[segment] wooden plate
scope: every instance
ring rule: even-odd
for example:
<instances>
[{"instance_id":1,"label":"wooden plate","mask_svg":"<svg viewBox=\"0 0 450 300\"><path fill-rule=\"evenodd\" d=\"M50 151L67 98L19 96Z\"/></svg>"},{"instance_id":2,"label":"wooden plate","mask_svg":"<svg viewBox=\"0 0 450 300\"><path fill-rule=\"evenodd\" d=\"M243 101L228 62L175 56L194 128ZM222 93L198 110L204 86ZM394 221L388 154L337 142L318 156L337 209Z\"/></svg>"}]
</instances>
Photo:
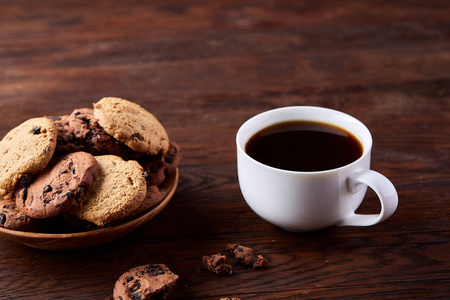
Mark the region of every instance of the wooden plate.
<instances>
[{"instance_id":1,"label":"wooden plate","mask_svg":"<svg viewBox=\"0 0 450 300\"><path fill-rule=\"evenodd\" d=\"M177 187L179 175L178 168L175 173L167 179L164 185L168 192L165 198L156 206L122 223L110 227L84 232L73 233L55 234L39 233L18 231L0 227L0 236L8 239L37 249L57 251L82 249L108 243L117 239L123 236L148 222L158 214L169 202L173 196Z\"/></svg>"}]
</instances>

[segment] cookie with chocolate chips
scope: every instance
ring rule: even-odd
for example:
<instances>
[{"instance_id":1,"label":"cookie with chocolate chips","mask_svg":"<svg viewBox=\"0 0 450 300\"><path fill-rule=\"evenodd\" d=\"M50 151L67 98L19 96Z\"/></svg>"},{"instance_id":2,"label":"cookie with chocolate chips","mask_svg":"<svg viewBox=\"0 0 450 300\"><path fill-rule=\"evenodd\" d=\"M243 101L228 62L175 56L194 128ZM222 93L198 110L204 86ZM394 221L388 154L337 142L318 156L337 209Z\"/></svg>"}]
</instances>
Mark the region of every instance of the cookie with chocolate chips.
<instances>
[{"instance_id":1,"label":"cookie with chocolate chips","mask_svg":"<svg viewBox=\"0 0 450 300\"><path fill-rule=\"evenodd\" d=\"M72 152L83 151L88 152L94 155L111 154L127 158L133 158L143 155L134 151L123 143L121 143L110 135L99 125L98 121L94 116L94 110L91 108L82 108L76 109L69 115L47 117L55 121L58 132L56 151L57 154L63 154Z\"/></svg>"},{"instance_id":2,"label":"cookie with chocolate chips","mask_svg":"<svg viewBox=\"0 0 450 300\"><path fill-rule=\"evenodd\" d=\"M27 215L33 218L40 219L47 218L62 214L74 206L77 200L88 190L97 174L98 168L98 164L94 157L90 154L85 152L75 152L60 157L50 162L48 166L41 172L29 186L22 187L18 192L15 199L18 210Z\"/></svg>"},{"instance_id":3,"label":"cookie with chocolate chips","mask_svg":"<svg viewBox=\"0 0 450 300\"><path fill-rule=\"evenodd\" d=\"M173 273L168 267L163 264L151 264L147 265L139 266L131 269L125 273L116 281L113 292L113 298L125 300L138 299L144 300L149 299L165 299L172 292L179 277L179 276Z\"/></svg>"},{"instance_id":4,"label":"cookie with chocolate chips","mask_svg":"<svg viewBox=\"0 0 450 300\"><path fill-rule=\"evenodd\" d=\"M163 183L166 177L176 171L176 167L177 168L181 159L181 151L179 146L174 142L170 141L168 150L166 154L152 155L146 155L142 157L137 159L139 163L143 166L145 173L148 186L155 185L159 185Z\"/></svg>"},{"instance_id":5,"label":"cookie with chocolate chips","mask_svg":"<svg viewBox=\"0 0 450 300\"><path fill-rule=\"evenodd\" d=\"M155 116L139 105L124 99L110 97L106 97L94 104L94 116L98 119L99 123L105 130L109 134L135 151L154 155L165 154L169 147L169 141L167 133L162 125Z\"/></svg>"},{"instance_id":6,"label":"cookie with chocolate chips","mask_svg":"<svg viewBox=\"0 0 450 300\"><path fill-rule=\"evenodd\" d=\"M110 223L124 218L128 216L140 206L145 197L147 188L143 169L138 162L132 160L126 161L119 157L114 155L94 156L99 165L98 177L93 181L92 188L80 199L79 203L69 212L84 220L91 222L99 226L104 226Z\"/></svg>"},{"instance_id":7,"label":"cookie with chocolate chips","mask_svg":"<svg viewBox=\"0 0 450 300\"><path fill-rule=\"evenodd\" d=\"M34 118L26 121L11 130L5 136L0 142L0 195L10 199L13 192L14 192L20 180L25 177L29 177L43 170L52 158L56 146L57 136L57 132L56 127L53 121L46 118Z\"/></svg>"},{"instance_id":8,"label":"cookie with chocolate chips","mask_svg":"<svg viewBox=\"0 0 450 300\"><path fill-rule=\"evenodd\" d=\"M153 207L158 204L164 199L167 194L167 190L165 188L156 186L157 185L152 185L154 186L147 186L147 191L144 199L139 207L128 216L132 217Z\"/></svg>"},{"instance_id":9,"label":"cookie with chocolate chips","mask_svg":"<svg viewBox=\"0 0 450 300\"><path fill-rule=\"evenodd\" d=\"M39 230L39 225L37 220L33 219L17 210L15 202L11 200L0 200L0 227L2 227L14 230L34 232Z\"/></svg>"}]
</instances>

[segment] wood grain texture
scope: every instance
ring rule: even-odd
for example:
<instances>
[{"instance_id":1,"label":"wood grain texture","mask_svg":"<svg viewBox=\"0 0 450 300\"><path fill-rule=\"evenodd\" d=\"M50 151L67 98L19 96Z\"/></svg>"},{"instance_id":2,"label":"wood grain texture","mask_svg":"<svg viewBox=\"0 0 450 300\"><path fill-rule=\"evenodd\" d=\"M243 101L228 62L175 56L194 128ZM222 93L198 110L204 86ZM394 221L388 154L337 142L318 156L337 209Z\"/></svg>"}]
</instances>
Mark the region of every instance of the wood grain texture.
<instances>
[{"instance_id":1,"label":"wood grain texture","mask_svg":"<svg viewBox=\"0 0 450 300\"><path fill-rule=\"evenodd\" d=\"M87 107L105 96L115 96L135 101L153 113L165 127L171 139L183 149L178 190L168 206L149 223L126 236L105 246L73 252L48 252L34 249L0 238L0 299L104 299L111 293L115 280L128 269L145 263L163 263L181 277L170 299L219 299L226 296L245 299L392 298L446 298L450 293L450 218L448 204L450 197L450 7L447 1L206 1L199 0L137 1L23 1L0 1L0 137L26 119L39 116L69 114L74 108ZM269 109L290 105L313 105L337 109L360 119L371 131L374 138L372 168L391 179L399 192L399 207L393 216L381 224L369 228L338 227L302 234L286 232L267 223L254 214L242 198L237 181L235 135L240 125L251 116ZM231 277L220 277L202 268L201 257L224 250L227 243L240 243L251 247L269 259L268 269L254 270L238 266ZM379 209L378 199L370 191L358 211L369 214Z\"/></svg>"}]
</instances>

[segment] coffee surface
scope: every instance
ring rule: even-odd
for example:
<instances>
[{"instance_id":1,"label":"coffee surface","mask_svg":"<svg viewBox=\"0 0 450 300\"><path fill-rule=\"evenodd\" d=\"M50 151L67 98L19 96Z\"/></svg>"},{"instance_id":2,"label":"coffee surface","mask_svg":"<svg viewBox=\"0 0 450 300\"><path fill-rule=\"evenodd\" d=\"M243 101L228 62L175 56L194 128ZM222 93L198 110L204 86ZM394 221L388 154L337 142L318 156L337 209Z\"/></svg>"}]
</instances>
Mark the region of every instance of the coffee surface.
<instances>
[{"instance_id":1,"label":"coffee surface","mask_svg":"<svg viewBox=\"0 0 450 300\"><path fill-rule=\"evenodd\" d=\"M363 147L358 139L348 131L336 126L325 123L310 121L289 121L275 124L265 128L255 134L250 138L245 147L246 153L254 159L266 165L284 170L310 172L315 171L321 171L338 168L353 162L362 156L363 151Z\"/></svg>"}]
</instances>

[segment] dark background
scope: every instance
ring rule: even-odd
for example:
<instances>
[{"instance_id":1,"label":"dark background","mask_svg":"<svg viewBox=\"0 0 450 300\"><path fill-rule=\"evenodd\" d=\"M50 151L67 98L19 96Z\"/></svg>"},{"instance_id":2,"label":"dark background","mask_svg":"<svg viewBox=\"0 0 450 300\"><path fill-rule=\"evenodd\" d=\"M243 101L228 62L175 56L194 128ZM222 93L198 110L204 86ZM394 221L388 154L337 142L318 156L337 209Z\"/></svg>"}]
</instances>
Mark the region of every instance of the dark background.
<instances>
[{"instance_id":1,"label":"dark background","mask_svg":"<svg viewBox=\"0 0 450 300\"><path fill-rule=\"evenodd\" d=\"M69 114L74 108L87 107L105 96L121 97L138 103L154 114L166 128L169 135L183 150L178 190L169 205L151 222L119 240L96 248L72 252L47 252L34 249L0 238L0 299L103 299L111 293L115 280L129 268L146 263L165 263L181 277L170 299L218 299L225 296L245 299L342 298L446 298L450 293L449 181L450 135L450 6L448 1L137 1L45 1L0 1L0 136L27 119L40 116ZM251 211L241 196L236 173L235 134L240 125L251 116L266 110L289 105L316 105L340 110L356 117L368 126L374 138L372 167L392 180L399 193L399 207L391 218L373 227L334 227L316 232L302 234L286 232L267 223ZM223 251L227 243L242 243L269 258L268 269L253 270L238 266L231 277L220 277L202 268L201 256ZM372 191L358 212L376 212L380 206Z\"/></svg>"}]
</instances>

